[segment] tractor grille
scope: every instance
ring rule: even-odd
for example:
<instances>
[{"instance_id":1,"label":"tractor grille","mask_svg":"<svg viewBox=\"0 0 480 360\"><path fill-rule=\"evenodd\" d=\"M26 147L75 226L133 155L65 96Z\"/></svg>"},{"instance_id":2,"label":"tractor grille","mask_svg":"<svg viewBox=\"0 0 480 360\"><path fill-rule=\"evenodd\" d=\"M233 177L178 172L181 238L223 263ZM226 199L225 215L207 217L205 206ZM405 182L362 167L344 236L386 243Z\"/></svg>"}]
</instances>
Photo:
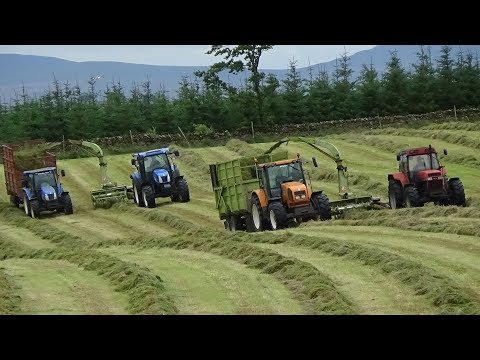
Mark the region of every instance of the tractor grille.
<instances>
[{"instance_id":1,"label":"tractor grille","mask_svg":"<svg viewBox=\"0 0 480 360\"><path fill-rule=\"evenodd\" d=\"M443 184L443 180L431 180L433 181L428 181L427 186L428 192L431 194L436 194L443 193L444 191Z\"/></svg>"}]
</instances>

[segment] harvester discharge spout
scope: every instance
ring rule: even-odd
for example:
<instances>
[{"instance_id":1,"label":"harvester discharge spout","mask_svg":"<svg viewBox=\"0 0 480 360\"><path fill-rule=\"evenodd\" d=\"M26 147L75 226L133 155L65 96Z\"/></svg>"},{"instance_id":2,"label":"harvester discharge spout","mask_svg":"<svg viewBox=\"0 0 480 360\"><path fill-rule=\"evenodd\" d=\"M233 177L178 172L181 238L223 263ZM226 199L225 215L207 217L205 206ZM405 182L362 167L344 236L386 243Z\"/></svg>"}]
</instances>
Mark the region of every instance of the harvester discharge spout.
<instances>
[{"instance_id":1,"label":"harvester discharge spout","mask_svg":"<svg viewBox=\"0 0 480 360\"><path fill-rule=\"evenodd\" d=\"M91 197L94 208L109 208L115 203L125 201L127 201L131 192L131 188L124 185L117 185L117 183L110 180L107 174L107 163L104 159L104 155L102 149L97 144L90 142L78 140L66 140L67 143L80 147L81 149L94 156L98 157L100 169L100 189L95 189L91 191Z\"/></svg>"},{"instance_id":2,"label":"harvester discharge spout","mask_svg":"<svg viewBox=\"0 0 480 360\"><path fill-rule=\"evenodd\" d=\"M343 161L337 148L337 147L330 143L319 139L311 140L300 137L282 139L265 152L265 154L269 154L274 150L283 144L291 141L302 142L307 144L315 149L319 152L332 160L336 163L338 186L338 194L340 198L339 200L331 200L330 203L333 215L339 215L345 210L356 208L366 208L368 209L390 207L386 204L381 202L380 198L371 196L372 195L355 197L349 191L348 176L347 167L343 165ZM314 165L316 168L316 160L314 157Z\"/></svg>"}]
</instances>

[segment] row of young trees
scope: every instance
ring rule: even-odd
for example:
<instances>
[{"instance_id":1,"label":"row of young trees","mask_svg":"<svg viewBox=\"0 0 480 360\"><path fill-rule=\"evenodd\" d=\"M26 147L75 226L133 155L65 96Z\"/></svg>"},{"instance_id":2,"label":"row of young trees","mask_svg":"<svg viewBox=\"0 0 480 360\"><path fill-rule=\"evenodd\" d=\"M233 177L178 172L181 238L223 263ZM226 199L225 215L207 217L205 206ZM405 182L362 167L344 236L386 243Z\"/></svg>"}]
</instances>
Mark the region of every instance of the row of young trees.
<instances>
[{"instance_id":1,"label":"row of young trees","mask_svg":"<svg viewBox=\"0 0 480 360\"><path fill-rule=\"evenodd\" d=\"M42 138L56 141L63 138L82 139L126 134L130 131L163 133L176 132L179 126L183 131L231 130L253 124L259 127L267 127L272 124L283 124L313 122L360 117L422 113L439 110L480 105L480 68L478 58L472 54L460 54L453 60L450 46L444 46L439 59L431 59L428 48L420 47L412 71L406 71L396 53L392 51L385 74L380 75L372 65L364 65L359 77L354 80L347 53L341 56L333 73L329 74L321 69L315 75L312 68L308 79L302 79L293 60L284 79L278 79L272 75L267 76L258 70L260 56L273 46L245 45L233 48L213 46L209 53L224 57L221 61L212 66L209 71L195 73L195 80L182 79L176 97L170 99L164 90L153 92L149 81L136 85L127 94L120 83L109 84L100 96L91 80L89 89L84 92L77 86L66 83L62 84L54 78L53 88L38 98L32 98L24 92L10 104L3 104L0 108L0 139L5 142L26 139ZM246 69L250 74L243 86L234 87L220 80L219 72L226 71L237 73Z\"/></svg>"}]
</instances>

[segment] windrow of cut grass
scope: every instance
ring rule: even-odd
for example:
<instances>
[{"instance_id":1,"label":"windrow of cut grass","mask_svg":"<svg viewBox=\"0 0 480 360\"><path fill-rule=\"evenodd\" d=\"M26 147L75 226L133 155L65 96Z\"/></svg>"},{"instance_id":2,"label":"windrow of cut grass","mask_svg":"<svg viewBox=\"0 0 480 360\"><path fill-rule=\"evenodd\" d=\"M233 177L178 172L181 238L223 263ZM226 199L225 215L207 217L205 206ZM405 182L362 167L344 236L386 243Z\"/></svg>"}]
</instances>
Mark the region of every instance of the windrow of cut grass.
<instances>
[{"instance_id":1,"label":"windrow of cut grass","mask_svg":"<svg viewBox=\"0 0 480 360\"><path fill-rule=\"evenodd\" d=\"M76 249L56 248L54 249L41 249L32 253L29 257L34 258L46 259L65 260L78 265L87 271L93 271L109 280L111 284L115 287L115 291L126 293L128 297L128 309L131 314L174 314L178 311L172 300L166 292L163 282L160 276L153 274L148 268L144 268L132 263L126 262L112 256L89 249Z\"/></svg>"},{"instance_id":2,"label":"windrow of cut grass","mask_svg":"<svg viewBox=\"0 0 480 360\"><path fill-rule=\"evenodd\" d=\"M446 122L442 123L425 125L420 128L422 130L454 130L475 131L480 132L480 123L479 121L475 122L467 122L449 121L451 122Z\"/></svg>"},{"instance_id":3,"label":"windrow of cut grass","mask_svg":"<svg viewBox=\"0 0 480 360\"><path fill-rule=\"evenodd\" d=\"M160 277L153 275L147 268L141 268L134 264L124 262L114 257L99 253L85 248L89 243L79 237L59 230L44 222L27 218L21 213L7 212L4 205L0 204L0 214L6 215L5 219L16 226L25 227L29 229L40 237L56 244L56 248L41 249L34 251L27 247L4 241L0 243L0 249L4 258L17 258L63 259L76 264L87 270L92 270L105 277L115 286L117 291L126 292L129 298L129 310L133 313L160 314L173 313L177 311L171 299L166 294L164 286Z\"/></svg>"},{"instance_id":4,"label":"windrow of cut grass","mask_svg":"<svg viewBox=\"0 0 480 360\"><path fill-rule=\"evenodd\" d=\"M0 263L0 314L15 314L20 311L21 301L21 297L18 290L18 285L14 283L10 276L5 272Z\"/></svg>"},{"instance_id":5,"label":"windrow of cut grass","mask_svg":"<svg viewBox=\"0 0 480 360\"><path fill-rule=\"evenodd\" d=\"M13 208L9 203L0 203L0 216L2 216L2 221L6 222L20 228L26 228L38 236L42 239L47 240L55 244L70 247L80 247L84 246L88 243L77 236L73 236L54 227L53 227L44 221L32 219L28 217L23 213Z\"/></svg>"},{"instance_id":6,"label":"windrow of cut grass","mask_svg":"<svg viewBox=\"0 0 480 360\"><path fill-rule=\"evenodd\" d=\"M183 231L187 238L203 239L214 238L221 242L237 241L252 242L286 243L296 246L305 246L323 251L335 256L343 256L347 255L351 258L362 260L367 265L378 267L382 271L393 276L414 289L416 293L425 295L430 299L431 303L445 313L470 313L475 306L475 300L445 277L437 274L431 269L419 263L405 259L400 256L366 246L362 246L351 242L341 241L332 241L332 239L314 239L297 235L288 232L281 235L268 232L257 234L240 233L232 234L220 231L217 232L186 223L172 215L164 214L159 214L159 217L150 217L151 222L163 218L172 226ZM429 216L436 216L440 213L447 214L463 213L474 217L479 209L448 207L441 208L435 207L430 209L406 209L419 213L423 212ZM150 245L146 241L142 243L142 237L134 240L136 246L150 246L155 243L164 246L175 246L177 240L150 240ZM377 216L388 211L359 211L348 212L346 216L359 216L355 214L362 214L362 220L358 220L358 225L363 224L370 215ZM336 220L332 222L322 222L322 224L340 225L346 220ZM399 220L392 219L388 226L395 224L399 226ZM418 214L412 217L418 221Z\"/></svg>"},{"instance_id":7,"label":"windrow of cut grass","mask_svg":"<svg viewBox=\"0 0 480 360\"><path fill-rule=\"evenodd\" d=\"M441 313L450 314L480 314L480 304L476 301L476 297L463 288L457 286L452 280L417 262L406 259L399 255L380 250L370 246L364 246L350 242L330 239L322 239L321 235L314 237L299 235L287 231L282 234L265 233L261 236L251 236L245 235L237 237L248 242L262 242L276 244L282 243L287 245L304 247L321 251L336 256L360 260L366 265L375 267L399 280L414 290L416 294L425 296Z\"/></svg>"},{"instance_id":8,"label":"windrow of cut grass","mask_svg":"<svg viewBox=\"0 0 480 360\"><path fill-rule=\"evenodd\" d=\"M463 133L459 133L454 131L440 130L421 130L405 129L385 128L380 130L373 130L365 132L365 134L372 135L382 135L382 134L398 136L409 136L426 138L443 140L450 143L467 146L476 149L480 149L480 141L475 137Z\"/></svg>"},{"instance_id":9,"label":"windrow of cut grass","mask_svg":"<svg viewBox=\"0 0 480 360\"><path fill-rule=\"evenodd\" d=\"M190 249L214 254L234 260L273 276L285 285L292 293L293 297L299 301L309 314L350 314L355 313L354 307L343 294L339 292L330 278L311 265L294 258L288 258L280 255L275 252L261 249L252 245L228 240L228 233L216 232L200 229L186 231L183 235L170 239L150 237L151 238L140 237L129 239L119 239L115 241L108 241L92 244L92 247L103 247L123 245L133 245L141 248L166 247L177 249Z\"/></svg>"},{"instance_id":10,"label":"windrow of cut grass","mask_svg":"<svg viewBox=\"0 0 480 360\"><path fill-rule=\"evenodd\" d=\"M370 226L381 226L420 231L440 233L444 232L452 234L474 236L480 236L480 219L478 215L480 211L478 207L459 208L450 206L448 207L441 207L419 208L388 210L368 211L363 211L360 209L356 211L345 212L342 220L336 220L334 225L357 226L361 225ZM324 223L325 227L331 224Z\"/></svg>"},{"instance_id":11,"label":"windrow of cut grass","mask_svg":"<svg viewBox=\"0 0 480 360\"><path fill-rule=\"evenodd\" d=\"M22 300L19 291L19 287L7 273L5 272L1 261L0 262L0 314L17 314L20 310ZM25 256L32 253L30 248L21 244L0 238L0 260L1 260Z\"/></svg>"},{"instance_id":12,"label":"windrow of cut grass","mask_svg":"<svg viewBox=\"0 0 480 360\"><path fill-rule=\"evenodd\" d=\"M352 143L371 146L377 148L377 149L391 152L395 154L402 150L412 147L409 144L400 142L393 142L389 140L380 138L382 136L368 136L360 134L356 134L354 137L344 135L340 137L341 139ZM479 158L472 154L467 154L451 153L446 156L441 151L438 156L442 160L446 160L452 163L464 165L480 169L480 158Z\"/></svg>"},{"instance_id":13,"label":"windrow of cut grass","mask_svg":"<svg viewBox=\"0 0 480 360\"><path fill-rule=\"evenodd\" d=\"M255 156L261 154L262 152L258 147L250 144L244 141L237 139L230 139L225 145L225 147L229 150L234 152L238 154L238 157L251 156Z\"/></svg>"}]
</instances>

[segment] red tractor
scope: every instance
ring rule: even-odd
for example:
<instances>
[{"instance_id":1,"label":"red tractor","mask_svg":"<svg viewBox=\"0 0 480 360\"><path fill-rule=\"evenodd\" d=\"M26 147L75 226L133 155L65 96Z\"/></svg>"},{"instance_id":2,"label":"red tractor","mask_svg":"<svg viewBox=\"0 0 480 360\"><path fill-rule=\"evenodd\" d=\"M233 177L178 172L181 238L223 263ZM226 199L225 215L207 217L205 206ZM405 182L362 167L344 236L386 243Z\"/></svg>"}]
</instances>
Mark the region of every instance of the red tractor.
<instances>
[{"instance_id":1,"label":"red tractor","mask_svg":"<svg viewBox=\"0 0 480 360\"><path fill-rule=\"evenodd\" d=\"M465 206L466 202L463 184L458 177L450 178L446 176L446 168L440 164L435 149L429 145L429 147L415 148L405 150L396 155L399 162L399 173L388 174L389 188L389 202L392 209L407 207L421 207L428 202L434 202L435 205L448 205ZM445 149L443 154L447 155L447 150Z\"/></svg>"}]
</instances>

